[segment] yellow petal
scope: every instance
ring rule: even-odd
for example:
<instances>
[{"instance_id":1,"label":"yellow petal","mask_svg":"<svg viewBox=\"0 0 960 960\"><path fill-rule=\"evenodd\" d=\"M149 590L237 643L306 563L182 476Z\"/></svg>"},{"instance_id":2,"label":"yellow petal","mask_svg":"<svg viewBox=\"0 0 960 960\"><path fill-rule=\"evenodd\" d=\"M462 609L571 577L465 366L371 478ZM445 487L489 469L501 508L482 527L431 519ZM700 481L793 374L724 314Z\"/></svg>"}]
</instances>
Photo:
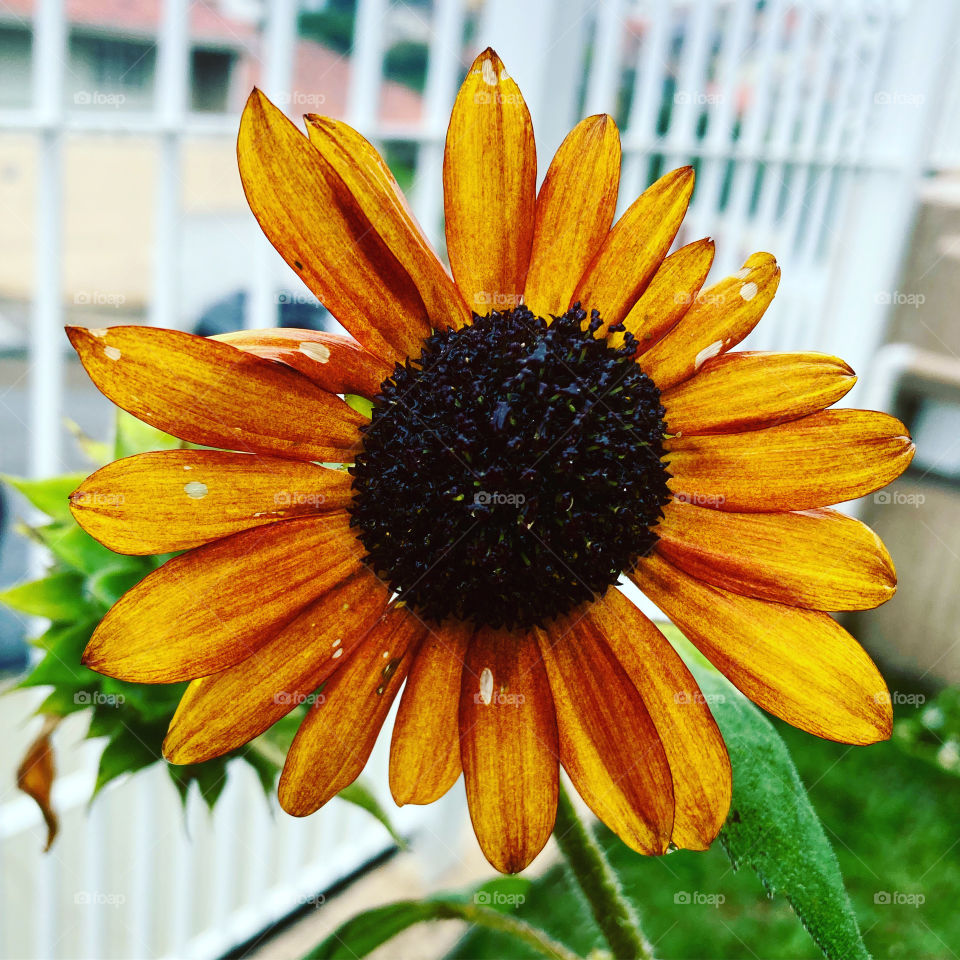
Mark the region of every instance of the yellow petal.
<instances>
[{"instance_id":1,"label":"yellow petal","mask_svg":"<svg viewBox=\"0 0 960 960\"><path fill-rule=\"evenodd\" d=\"M98 626L84 654L83 662L93 670L124 680L142 683L175 682L216 673L249 657L308 604L358 568L365 551L349 527L349 516L343 512L321 516L287 520L237 533L171 559L127 592L110 610Z\"/></svg>"},{"instance_id":2,"label":"yellow petal","mask_svg":"<svg viewBox=\"0 0 960 960\"><path fill-rule=\"evenodd\" d=\"M693 376L706 361L725 352L743 340L756 326L776 292L781 273L774 258L769 253L756 253L747 259L742 270L701 292L677 324L639 359L641 367L663 391Z\"/></svg>"},{"instance_id":3,"label":"yellow petal","mask_svg":"<svg viewBox=\"0 0 960 960\"><path fill-rule=\"evenodd\" d=\"M405 678L418 644L427 631L417 618L401 607L388 612L370 633L344 666L333 675L303 721L289 750L279 785L279 799L284 810L294 816L306 816L317 810L358 777L366 764L391 705Z\"/></svg>"},{"instance_id":4,"label":"yellow petal","mask_svg":"<svg viewBox=\"0 0 960 960\"><path fill-rule=\"evenodd\" d=\"M588 609L588 618L606 638L606 642L644 700L664 747L672 776L675 806L671 839L675 845L688 849L707 849L726 820L732 793L732 774L726 747L706 701L693 677L667 639L621 591L612 589Z\"/></svg>"},{"instance_id":5,"label":"yellow petal","mask_svg":"<svg viewBox=\"0 0 960 960\"><path fill-rule=\"evenodd\" d=\"M884 680L862 647L828 614L745 597L705 584L676 569L658 554L642 559L632 577L640 588L730 681L759 706L796 727L824 738L852 744L866 744L889 738L892 724L890 700Z\"/></svg>"},{"instance_id":6,"label":"yellow petal","mask_svg":"<svg viewBox=\"0 0 960 960\"><path fill-rule=\"evenodd\" d=\"M470 315L459 291L441 263L412 212L399 186L379 152L360 134L341 120L308 114L305 118L310 141L342 179L371 223L403 266L416 286L433 326L440 329L450 326L459 327L470 321Z\"/></svg>"},{"instance_id":7,"label":"yellow petal","mask_svg":"<svg viewBox=\"0 0 960 960\"><path fill-rule=\"evenodd\" d=\"M456 98L447 133L443 171L447 249L454 277L469 309L479 314L516 307L522 298L533 239L536 193L536 155L531 120L520 90L495 52L488 48L475 60Z\"/></svg>"},{"instance_id":8,"label":"yellow petal","mask_svg":"<svg viewBox=\"0 0 960 960\"><path fill-rule=\"evenodd\" d=\"M676 499L697 505L732 511L770 511L799 510L829 505L859 497L885 486L907 469L915 450L903 424L888 415L872 411L842 409L822 411L794 421L755 431L703 436L682 436L664 443L672 477L668 484Z\"/></svg>"},{"instance_id":9,"label":"yellow petal","mask_svg":"<svg viewBox=\"0 0 960 960\"><path fill-rule=\"evenodd\" d=\"M350 333L371 352L391 361L419 355L421 342L429 333L426 309L414 283L337 172L306 138L259 90L252 91L241 118L237 148L239 169L247 200L268 239L308 287Z\"/></svg>"},{"instance_id":10,"label":"yellow petal","mask_svg":"<svg viewBox=\"0 0 960 960\"><path fill-rule=\"evenodd\" d=\"M553 698L535 634L482 629L471 639L464 666L459 709L461 755L471 820L481 848L490 863L503 873L515 873L525 868L543 848L554 827L558 798L558 734Z\"/></svg>"},{"instance_id":11,"label":"yellow petal","mask_svg":"<svg viewBox=\"0 0 960 960\"><path fill-rule=\"evenodd\" d=\"M848 365L838 358L816 353L772 353L740 351L729 353L707 361L696 376L662 393L669 433L699 434L748 430L796 419L828 407L843 397L855 384L857 379Z\"/></svg>"},{"instance_id":12,"label":"yellow petal","mask_svg":"<svg viewBox=\"0 0 960 960\"><path fill-rule=\"evenodd\" d=\"M833 611L870 609L888 600L896 590L896 577L892 562L879 537L863 523L829 509L776 513L730 513L673 501L666 506L664 519L657 525L657 551L676 566L698 579L733 592L817 610Z\"/></svg>"},{"instance_id":13,"label":"yellow petal","mask_svg":"<svg viewBox=\"0 0 960 960\"><path fill-rule=\"evenodd\" d=\"M140 454L111 463L88 477L70 497L71 511L83 530L117 553L144 555L159 554L192 548L251 527L272 523L278 520L345 509L352 502L351 478L345 471L329 469L306 462L209 450L172 450Z\"/></svg>"},{"instance_id":14,"label":"yellow petal","mask_svg":"<svg viewBox=\"0 0 960 960\"><path fill-rule=\"evenodd\" d=\"M604 114L586 118L571 131L560 146L547 173L536 200L536 220L531 258L523 299L534 314L545 318L564 313L568 308L580 277L600 248L610 229L617 203L621 156L619 132L612 117Z\"/></svg>"},{"instance_id":15,"label":"yellow petal","mask_svg":"<svg viewBox=\"0 0 960 960\"><path fill-rule=\"evenodd\" d=\"M560 760L578 792L593 812L633 850L651 856L665 853L670 842L674 809L671 772L666 753L644 700L607 645L604 633L590 618L589 607L585 616L582 612L552 621L547 633L540 636L541 650L556 708Z\"/></svg>"},{"instance_id":16,"label":"yellow petal","mask_svg":"<svg viewBox=\"0 0 960 960\"><path fill-rule=\"evenodd\" d=\"M216 336L210 339L220 340L253 355L282 363L297 370L325 390L339 394L350 393L372 398L379 393L381 384L392 372L392 366L369 352L350 336L324 331L293 328L274 328L258 330L242 330Z\"/></svg>"},{"instance_id":17,"label":"yellow petal","mask_svg":"<svg viewBox=\"0 0 960 960\"><path fill-rule=\"evenodd\" d=\"M117 326L96 330L69 326L67 333L92 381L111 401L147 423L180 438L203 445L317 461L351 461L361 439L356 428L366 420L336 396L321 389L296 372L212 340L177 331L149 327Z\"/></svg>"},{"instance_id":18,"label":"yellow petal","mask_svg":"<svg viewBox=\"0 0 960 960\"><path fill-rule=\"evenodd\" d=\"M713 262L715 247L711 239L705 238L686 245L665 258L645 290L624 320L624 325L638 340L638 355L643 353L672 329L693 305ZM610 346L617 348L623 345L624 333L618 332L609 336Z\"/></svg>"},{"instance_id":19,"label":"yellow petal","mask_svg":"<svg viewBox=\"0 0 960 960\"><path fill-rule=\"evenodd\" d=\"M588 313L594 309L598 310L606 328L623 320L646 288L661 264L680 226L693 190L694 174L692 167L683 167L663 176L640 196L614 225L600 250L579 281L574 297Z\"/></svg>"},{"instance_id":20,"label":"yellow petal","mask_svg":"<svg viewBox=\"0 0 960 960\"><path fill-rule=\"evenodd\" d=\"M163 745L164 757L176 764L200 763L228 752L250 741L298 706L321 701L326 692L325 681L341 669L363 645L366 639L377 629L389 598L388 590L367 569L358 569L353 575L337 583L265 641L251 656L224 670L192 681L181 699Z\"/></svg>"},{"instance_id":21,"label":"yellow petal","mask_svg":"<svg viewBox=\"0 0 960 960\"><path fill-rule=\"evenodd\" d=\"M390 792L399 806L408 803L429 804L442 796L456 783L461 771L458 724L458 708L464 655L473 630L467 624L449 623L431 633L423 642L411 667L399 706L392 736L389 771Z\"/></svg>"}]
</instances>

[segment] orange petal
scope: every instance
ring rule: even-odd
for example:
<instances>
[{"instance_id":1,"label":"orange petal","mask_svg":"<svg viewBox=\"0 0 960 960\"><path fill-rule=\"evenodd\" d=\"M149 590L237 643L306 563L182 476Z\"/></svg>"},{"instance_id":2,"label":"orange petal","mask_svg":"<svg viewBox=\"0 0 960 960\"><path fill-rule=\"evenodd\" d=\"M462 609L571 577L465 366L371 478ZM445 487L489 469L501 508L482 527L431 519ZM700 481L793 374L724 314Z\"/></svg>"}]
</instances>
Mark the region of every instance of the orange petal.
<instances>
[{"instance_id":1,"label":"orange petal","mask_svg":"<svg viewBox=\"0 0 960 960\"><path fill-rule=\"evenodd\" d=\"M320 686L352 660L352 656L377 629L389 598L388 590L369 570L361 569L352 576L331 588L263 643L252 655L227 669L192 681L183 695L169 728L163 747L164 756L174 764L202 763L247 743L302 703L319 702L327 695L327 686Z\"/></svg>"},{"instance_id":2,"label":"orange petal","mask_svg":"<svg viewBox=\"0 0 960 960\"><path fill-rule=\"evenodd\" d=\"M879 489L903 473L913 457L914 447L903 424L886 414L870 411L844 409L822 411L795 421L755 431L709 436L684 436L665 442L672 479L668 482L676 500L733 511L767 511L800 510L850 500Z\"/></svg>"},{"instance_id":3,"label":"orange petal","mask_svg":"<svg viewBox=\"0 0 960 960\"><path fill-rule=\"evenodd\" d=\"M291 328L235 331L213 337L248 353L270 360L281 362L305 375L323 389L333 393L350 393L372 398L380 392L380 385L393 372L390 364L368 352L350 336L323 331Z\"/></svg>"},{"instance_id":4,"label":"orange petal","mask_svg":"<svg viewBox=\"0 0 960 960\"><path fill-rule=\"evenodd\" d=\"M414 283L337 172L306 137L256 88L248 99L241 119L237 147L239 169L247 201L268 239L308 287L350 333L371 352L391 361L419 355L421 341L430 334L426 310Z\"/></svg>"},{"instance_id":5,"label":"orange petal","mask_svg":"<svg viewBox=\"0 0 960 960\"><path fill-rule=\"evenodd\" d=\"M456 98L447 132L443 171L447 249L453 274L469 308L481 315L520 304L524 288L534 231L536 191L536 155L531 120L521 92L494 51L488 48L475 60Z\"/></svg>"},{"instance_id":6,"label":"orange petal","mask_svg":"<svg viewBox=\"0 0 960 960\"><path fill-rule=\"evenodd\" d=\"M305 119L310 141L341 178L374 228L382 237L410 277L417 289L433 326L440 329L450 326L459 327L470 321L470 314L457 287L441 263L412 212L403 193L382 157L370 142L350 126L333 118L309 115Z\"/></svg>"},{"instance_id":7,"label":"orange petal","mask_svg":"<svg viewBox=\"0 0 960 960\"><path fill-rule=\"evenodd\" d=\"M93 382L111 401L147 423L183 439L203 445L318 461L351 461L360 439L357 428L365 419L336 396L321 389L296 372L211 340L178 331L147 327L117 326L96 330L69 326L68 335Z\"/></svg>"},{"instance_id":8,"label":"orange petal","mask_svg":"<svg viewBox=\"0 0 960 960\"><path fill-rule=\"evenodd\" d=\"M472 631L467 624L447 623L424 640L411 667L399 706L392 736L389 769L389 782L392 795L398 805L409 803L428 804L443 796L455 783L461 772L458 720L458 707L464 656Z\"/></svg>"},{"instance_id":9,"label":"orange petal","mask_svg":"<svg viewBox=\"0 0 960 960\"><path fill-rule=\"evenodd\" d=\"M893 564L880 538L864 524L830 509L777 513L726 513L672 500L665 509L665 517L657 526L657 551L676 566L700 580L737 593L813 609L830 611L870 609L886 601L894 594L897 582Z\"/></svg>"},{"instance_id":10,"label":"orange petal","mask_svg":"<svg viewBox=\"0 0 960 960\"><path fill-rule=\"evenodd\" d=\"M573 301L579 301L587 312L597 308L604 323L603 329L624 319L652 279L670 247L683 219L693 190L694 174L692 167L683 167L665 175L645 191L617 221L600 250L580 280Z\"/></svg>"},{"instance_id":11,"label":"orange petal","mask_svg":"<svg viewBox=\"0 0 960 960\"><path fill-rule=\"evenodd\" d=\"M642 368L662 391L693 376L707 360L727 351L745 338L756 326L776 292L780 277L780 270L774 258L768 253L756 253L747 259L742 270L701 292L677 325L639 359Z\"/></svg>"},{"instance_id":12,"label":"orange petal","mask_svg":"<svg viewBox=\"0 0 960 960\"><path fill-rule=\"evenodd\" d=\"M140 454L111 463L88 477L70 497L71 511L83 530L117 553L147 555L189 549L249 528L299 516L313 515L346 508L352 500L351 478L345 471L329 469L306 462L210 450L174 450Z\"/></svg>"},{"instance_id":13,"label":"orange petal","mask_svg":"<svg viewBox=\"0 0 960 960\"><path fill-rule=\"evenodd\" d=\"M557 619L538 637L556 708L560 761L589 808L632 849L644 855L665 854L670 841L674 805L671 772L665 750L643 699L605 642L604 633L587 613Z\"/></svg>"},{"instance_id":14,"label":"orange petal","mask_svg":"<svg viewBox=\"0 0 960 960\"><path fill-rule=\"evenodd\" d=\"M553 698L535 634L482 629L471 639L464 666L459 709L461 754L470 816L481 848L490 863L503 873L515 873L525 868L544 847L554 827L558 797L558 732Z\"/></svg>"},{"instance_id":15,"label":"orange petal","mask_svg":"<svg viewBox=\"0 0 960 960\"><path fill-rule=\"evenodd\" d=\"M824 738L852 744L866 744L889 738L892 724L890 700L884 680L862 647L828 614L745 597L713 587L684 574L656 554L642 560L632 577L640 588L730 681L762 708L799 728Z\"/></svg>"},{"instance_id":16,"label":"orange petal","mask_svg":"<svg viewBox=\"0 0 960 960\"><path fill-rule=\"evenodd\" d=\"M302 723L289 751L279 785L279 799L284 810L295 817L312 814L358 777L366 764L391 705L404 680L419 643L428 629L404 608L396 608L385 615L343 667L334 674Z\"/></svg>"},{"instance_id":17,"label":"orange petal","mask_svg":"<svg viewBox=\"0 0 960 960\"><path fill-rule=\"evenodd\" d=\"M178 682L224 670L251 655L305 606L357 568L365 551L350 529L346 512L284 521L243 531L173 558L132 588L110 610L96 629L82 659L89 668L119 679L142 683Z\"/></svg>"},{"instance_id":18,"label":"orange petal","mask_svg":"<svg viewBox=\"0 0 960 960\"><path fill-rule=\"evenodd\" d=\"M637 354L643 353L675 326L693 305L713 262L715 247L713 239L705 238L686 245L665 258L641 296L624 319L625 328L633 334L639 342ZM610 346L618 348L624 343L624 333L618 332L609 336Z\"/></svg>"},{"instance_id":19,"label":"orange petal","mask_svg":"<svg viewBox=\"0 0 960 960\"><path fill-rule=\"evenodd\" d=\"M730 762L723 739L697 683L667 639L621 591L612 589L588 609L588 618L602 635L635 687L640 691L664 747L672 776L675 805L671 840L677 846L688 849L707 849L725 821L730 805L732 786Z\"/></svg>"},{"instance_id":20,"label":"orange petal","mask_svg":"<svg viewBox=\"0 0 960 960\"><path fill-rule=\"evenodd\" d=\"M607 236L615 213L618 191L621 157L619 132L613 118L605 114L586 118L571 131L560 146L547 172L536 201L536 219L532 250L523 299L534 314L543 317L565 313L580 278Z\"/></svg>"},{"instance_id":21,"label":"orange petal","mask_svg":"<svg viewBox=\"0 0 960 960\"><path fill-rule=\"evenodd\" d=\"M816 353L771 353L743 351L729 353L707 361L697 375L665 392L661 397L670 433L701 434L753 429L800 418L828 407L846 395L856 382L856 377L848 365L838 358Z\"/></svg>"}]
</instances>

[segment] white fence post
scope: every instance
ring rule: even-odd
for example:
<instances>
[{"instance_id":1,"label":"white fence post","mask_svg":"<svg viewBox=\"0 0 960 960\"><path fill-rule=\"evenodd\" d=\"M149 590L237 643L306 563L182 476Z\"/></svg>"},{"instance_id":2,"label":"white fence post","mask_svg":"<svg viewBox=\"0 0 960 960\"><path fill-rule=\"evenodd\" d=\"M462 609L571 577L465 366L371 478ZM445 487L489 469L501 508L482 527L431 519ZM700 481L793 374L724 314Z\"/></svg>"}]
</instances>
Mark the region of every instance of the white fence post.
<instances>
[{"instance_id":1,"label":"white fence post","mask_svg":"<svg viewBox=\"0 0 960 960\"><path fill-rule=\"evenodd\" d=\"M887 308L880 294L894 289L915 209L917 181L925 170L937 121L938 92L944 89L957 42L960 6L952 0L916 0L899 25L874 97L873 127L864 146L870 165L851 180L848 213L834 250L843 258L842 267L833 271L826 301L825 330L831 350L844 357L859 372L863 372L882 341ZM865 386L861 380L848 399L854 400Z\"/></svg>"},{"instance_id":2,"label":"white fence post","mask_svg":"<svg viewBox=\"0 0 960 960\"><path fill-rule=\"evenodd\" d=\"M47 476L56 472L59 466L64 339L63 328L63 225L62 221L64 68L67 55L66 24L63 0L38 0L34 15L33 105L39 128L39 162L36 199L36 235L30 345L30 388L31 430L30 471L35 476Z\"/></svg>"},{"instance_id":3,"label":"white fence post","mask_svg":"<svg viewBox=\"0 0 960 960\"><path fill-rule=\"evenodd\" d=\"M159 128L155 209L153 275L149 319L152 326L175 327L180 326L178 314L180 266L179 257L180 210L181 136L185 118L190 71L189 54L190 50L188 0L165 0L158 43L157 70L154 97Z\"/></svg>"}]
</instances>

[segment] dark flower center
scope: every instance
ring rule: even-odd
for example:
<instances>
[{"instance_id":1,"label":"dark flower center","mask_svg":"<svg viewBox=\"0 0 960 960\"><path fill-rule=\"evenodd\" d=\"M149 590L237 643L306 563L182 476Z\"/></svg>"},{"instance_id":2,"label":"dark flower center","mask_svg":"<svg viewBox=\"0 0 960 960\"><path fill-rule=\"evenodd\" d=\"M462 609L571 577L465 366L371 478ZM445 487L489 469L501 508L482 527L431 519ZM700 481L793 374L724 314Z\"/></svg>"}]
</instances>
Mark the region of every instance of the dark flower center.
<instances>
[{"instance_id":1,"label":"dark flower center","mask_svg":"<svg viewBox=\"0 0 960 960\"><path fill-rule=\"evenodd\" d=\"M663 454L664 414L657 388L632 359L637 342L628 332L619 350L594 336L602 321L595 310L589 322L578 305L549 324L523 307L475 318L471 326L436 333L425 341L421 357L399 366L383 384L354 467L353 522L373 568L401 598L429 620L466 619L480 625L522 627L540 624L603 592L656 543L654 528L669 497Z\"/></svg>"}]
</instances>

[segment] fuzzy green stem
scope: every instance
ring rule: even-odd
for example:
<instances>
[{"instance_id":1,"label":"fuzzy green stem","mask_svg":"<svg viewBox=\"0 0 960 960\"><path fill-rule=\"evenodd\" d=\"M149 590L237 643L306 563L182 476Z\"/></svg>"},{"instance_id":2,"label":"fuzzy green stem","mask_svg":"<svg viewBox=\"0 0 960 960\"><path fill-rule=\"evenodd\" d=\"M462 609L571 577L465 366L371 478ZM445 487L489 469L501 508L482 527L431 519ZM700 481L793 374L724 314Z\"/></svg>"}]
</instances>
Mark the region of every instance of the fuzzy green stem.
<instances>
[{"instance_id":1,"label":"fuzzy green stem","mask_svg":"<svg viewBox=\"0 0 960 960\"><path fill-rule=\"evenodd\" d=\"M539 954L552 960L579 960L578 956L566 947L550 937L543 931L520 919L490 908L471 904L445 904L438 912L440 916L457 917L477 926L482 926L508 935L525 944Z\"/></svg>"},{"instance_id":2,"label":"fuzzy green stem","mask_svg":"<svg viewBox=\"0 0 960 960\"><path fill-rule=\"evenodd\" d=\"M623 894L618 881L597 842L578 816L568 794L561 783L554 835L572 873L589 905L595 920L617 960L653 960L652 948L642 933L635 913Z\"/></svg>"}]
</instances>

